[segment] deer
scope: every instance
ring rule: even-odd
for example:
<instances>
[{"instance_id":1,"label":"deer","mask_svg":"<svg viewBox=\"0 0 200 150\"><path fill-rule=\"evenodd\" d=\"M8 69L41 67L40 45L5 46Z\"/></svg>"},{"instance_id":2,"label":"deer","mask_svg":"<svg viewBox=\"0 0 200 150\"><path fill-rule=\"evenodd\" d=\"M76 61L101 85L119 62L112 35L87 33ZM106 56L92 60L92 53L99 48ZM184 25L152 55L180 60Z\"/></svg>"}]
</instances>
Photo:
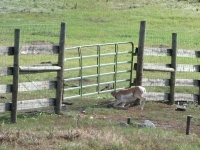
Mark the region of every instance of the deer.
<instances>
[{"instance_id":1,"label":"deer","mask_svg":"<svg viewBox=\"0 0 200 150\"><path fill-rule=\"evenodd\" d=\"M146 92L146 89L144 87L140 86L134 86L136 87L127 88L129 89L122 90L115 92L117 91L112 91L111 94L115 99L116 101L113 106L115 108L119 108L123 109L128 107L130 103L134 103L138 101L136 100L139 99L140 109L141 110L143 110L146 100L147 99L143 96ZM104 91L113 89L112 86L109 85L109 84L105 86L106 87L101 90L102 91ZM121 107L120 105L121 103Z\"/></svg>"}]
</instances>

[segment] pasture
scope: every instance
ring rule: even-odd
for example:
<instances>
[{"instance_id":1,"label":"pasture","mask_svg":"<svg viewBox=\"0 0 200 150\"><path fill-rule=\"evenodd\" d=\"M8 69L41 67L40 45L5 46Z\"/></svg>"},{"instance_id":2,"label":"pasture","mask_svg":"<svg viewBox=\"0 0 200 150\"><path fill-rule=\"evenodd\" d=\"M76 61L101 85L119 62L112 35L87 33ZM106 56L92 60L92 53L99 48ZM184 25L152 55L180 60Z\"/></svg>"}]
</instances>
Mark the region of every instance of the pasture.
<instances>
[{"instance_id":1,"label":"pasture","mask_svg":"<svg viewBox=\"0 0 200 150\"><path fill-rule=\"evenodd\" d=\"M73 105L67 105L63 107L60 115L54 115L54 108L40 109L23 111L18 114L18 122L15 124L10 124L10 113L0 113L0 149L103 149L109 150L128 149L135 149L139 150L148 149L187 149L196 150L200 148L200 134L199 130L200 120L199 115L200 107L189 103L186 111L175 111L176 105L169 105L165 102L147 102L143 111L140 111L138 106L131 107L127 110L120 110L108 107L107 106L113 99L109 93L73 99ZM171 47L171 33L176 32L180 34L179 41L179 48L193 50L200 50L199 31L199 15L200 3L194 0L182 1L178 1L172 0L168 1L150 0L139 1L123 0L89 0L85 1L61 0L59 2L52 0L15 0L11 1L3 0L0 3L0 13L1 25L0 46L7 46L13 45L13 29L17 27L21 27L22 32L26 25L45 24L44 28L34 32L29 40L27 35L23 33L21 39L23 45L42 42L57 44L59 35L59 24L63 21L67 22L67 37L66 46L68 47L88 44L92 44L109 42L132 41L137 45L138 41L139 24L141 20L147 20L147 28L146 47ZM32 64L36 62L47 61L58 61L51 55L47 56L43 55L33 60L31 55L27 56L22 56L21 64ZM22 93L20 99L28 98L32 94L35 98L43 96L55 95L55 91L48 91L44 93L38 92ZM145 120L150 120L155 124L156 129L135 127L137 123L141 123ZM55 77L55 73L47 73L39 76L35 75L31 77L31 80L51 79ZM144 60L149 63L160 62L169 62L169 58L165 57L154 59L147 55ZM191 135L185 135L186 123L186 119L188 115L194 116L191 123ZM199 59L186 58L180 58L178 63L199 64ZM168 73L152 73L146 72L144 77L159 77L157 78L169 77ZM199 79L199 73L188 73L184 78L182 73L178 73L178 77L183 78ZM185 93L198 92L197 88L179 88L175 89L180 92L184 91ZM1 66L8 65L12 65L12 58L6 57L1 60ZM168 91L168 88L148 87L148 91ZM13 80L9 77L1 77L0 84L10 83ZM131 123L128 127L119 125L119 122L127 122L127 117L131 117ZM0 99L3 102L12 99L8 93L6 100ZM20 81L26 81L28 76L22 77ZM53 31L41 32L48 28ZM90 82L90 80L85 80L85 82Z\"/></svg>"}]
</instances>

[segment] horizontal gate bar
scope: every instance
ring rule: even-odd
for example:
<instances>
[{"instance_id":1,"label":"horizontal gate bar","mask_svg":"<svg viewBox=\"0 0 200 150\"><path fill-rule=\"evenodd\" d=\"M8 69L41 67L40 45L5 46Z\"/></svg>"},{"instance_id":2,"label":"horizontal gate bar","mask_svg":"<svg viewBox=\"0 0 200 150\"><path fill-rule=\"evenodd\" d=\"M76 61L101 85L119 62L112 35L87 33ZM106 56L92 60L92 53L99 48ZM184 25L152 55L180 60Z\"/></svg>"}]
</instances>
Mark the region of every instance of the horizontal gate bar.
<instances>
[{"instance_id":1,"label":"horizontal gate bar","mask_svg":"<svg viewBox=\"0 0 200 150\"><path fill-rule=\"evenodd\" d=\"M115 72L108 72L109 73L104 73L97 75L99 74L96 74L85 76L72 78L64 79L64 81L70 81L83 79L95 77L102 76L111 75L115 74L115 73ZM116 72L117 75L118 74L131 72L131 70L123 70L125 71L120 71Z\"/></svg>"},{"instance_id":2,"label":"horizontal gate bar","mask_svg":"<svg viewBox=\"0 0 200 150\"><path fill-rule=\"evenodd\" d=\"M95 58L101 56L110 56L114 55L112 56L119 54L117 55L122 54L131 54L132 52L133 51L128 51L126 52L121 52L115 53L111 53L96 55L89 55L80 57L76 57L66 58L64 59L65 61L70 60L85 59L88 58Z\"/></svg>"},{"instance_id":3,"label":"horizontal gate bar","mask_svg":"<svg viewBox=\"0 0 200 150\"><path fill-rule=\"evenodd\" d=\"M116 63L109 63L107 64L94 65L90 66L78 67L74 68L64 69L64 71L67 71L78 70L91 68L95 68L99 66L99 67L103 67L108 66L116 65ZM125 61L123 62L118 62L117 65L123 64L127 64L133 62L131 61Z\"/></svg>"},{"instance_id":4,"label":"horizontal gate bar","mask_svg":"<svg viewBox=\"0 0 200 150\"><path fill-rule=\"evenodd\" d=\"M80 95L76 95L62 98L64 99L62 100L67 100L75 98L79 98L84 96L88 96L97 94L102 93L106 93L114 91L114 88L113 90L109 90L97 92L90 93L84 94L81 95L83 96ZM123 88L118 88L115 90L121 90L125 88Z\"/></svg>"},{"instance_id":5,"label":"horizontal gate bar","mask_svg":"<svg viewBox=\"0 0 200 150\"><path fill-rule=\"evenodd\" d=\"M93 87L100 85L103 85L115 83L115 81L112 81L103 83L96 84L86 85L81 87L81 86L74 87L70 88L64 89L64 91L68 91L73 90L84 88ZM116 83L122 82L126 82L131 80L129 79L125 79L123 80L117 80Z\"/></svg>"}]
</instances>

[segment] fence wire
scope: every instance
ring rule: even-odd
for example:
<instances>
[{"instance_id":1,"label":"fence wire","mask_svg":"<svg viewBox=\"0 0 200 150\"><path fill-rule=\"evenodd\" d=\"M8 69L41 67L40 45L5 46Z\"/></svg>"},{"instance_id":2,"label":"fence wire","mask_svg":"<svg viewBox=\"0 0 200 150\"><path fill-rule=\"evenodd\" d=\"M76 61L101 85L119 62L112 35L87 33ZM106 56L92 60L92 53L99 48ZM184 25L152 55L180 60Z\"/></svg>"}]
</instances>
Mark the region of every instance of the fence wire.
<instances>
[{"instance_id":1,"label":"fence wire","mask_svg":"<svg viewBox=\"0 0 200 150\"><path fill-rule=\"evenodd\" d=\"M58 24L44 24L42 25L30 25L4 26L0 26L0 46L14 46L14 29L20 29L21 33L20 46L41 45L51 45L59 43L60 25ZM195 50L200 50L200 32L192 31L174 31L164 30L163 31L146 29L146 40L145 47L164 48L171 48L172 42L172 33L178 33L178 49ZM44 54L36 55L35 56L33 52L28 55L20 55L20 65L24 66L41 64L43 62L57 63L57 56L52 54L46 55ZM24 100L28 99L30 95L33 95L31 99L45 97L54 97L55 93L48 90L41 91L37 90L31 92L27 90L26 84L19 87L23 89L20 89L25 91L20 94L20 99ZM42 81L55 80L56 73L43 73L39 74L21 75L20 78L20 82L31 82ZM145 56L144 63L162 63L160 64L170 63L170 57L163 57L161 56L153 58L149 56ZM177 64L185 64L200 65L200 58L190 58L185 57L183 58L179 57L177 60ZM199 72L194 73L188 72L181 72L177 74L177 79L193 79L200 80L199 76ZM152 72L145 72L144 75L145 78L168 78L170 77L169 73L159 72L160 73ZM0 67L7 67L13 65L13 56L0 56ZM198 88L192 88L176 87L177 92L194 93L198 93ZM12 84L12 76L2 76L1 79L0 84ZM169 89L169 87L163 88L156 87L152 87L148 90L161 91L167 92ZM5 96L1 94L1 102L10 100L11 96L10 94L5 95ZM134 37L136 37L140 34L135 33ZM132 42L136 43L139 41L134 41ZM32 84L36 87L35 83Z\"/></svg>"},{"instance_id":2,"label":"fence wire","mask_svg":"<svg viewBox=\"0 0 200 150\"><path fill-rule=\"evenodd\" d=\"M171 48L172 38L172 33L177 33L178 35L178 49L196 50L199 50L200 48L200 31L181 31L163 30L155 30L147 29L146 32L146 41L145 46L148 47L166 48Z\"/></svg>"},{"instance_id":3,"label":"fence wire","mask_svg":"<svg viewBox=\"0 0 200 150\"><path fill-rule=\"evenodd\" d=\"M20 29L20 47L27 46L27 49L23 51L20 51L20 66L28 66L39 65L42 63L57 63L58 59L57 55L51 54L40 54L33 48L37 46L37 49L43 49L44 45L55 45L59 43L60 31L60 24L52 24L46 25L42 25L30 25L4 26L0 26L0 47L14 46L14 35L15 29ZM49 85L49 81L56 81L56 73L35 73L33 74L21 74L19 78L19 93L18 97L19 101L38 99L51 98L55 98L55 89L47 90ZM1 63L0 67L6 67L13 66L13 56L0 55L0 63ZM12 97L11 93L2 93L1 91L0 98L0 103L11 102ZM13 76L1 76L0 85L7 85L5 84L11 85ZM41 103L41 107L43 107L42 105Z\"/></svg>"}]
</instances>

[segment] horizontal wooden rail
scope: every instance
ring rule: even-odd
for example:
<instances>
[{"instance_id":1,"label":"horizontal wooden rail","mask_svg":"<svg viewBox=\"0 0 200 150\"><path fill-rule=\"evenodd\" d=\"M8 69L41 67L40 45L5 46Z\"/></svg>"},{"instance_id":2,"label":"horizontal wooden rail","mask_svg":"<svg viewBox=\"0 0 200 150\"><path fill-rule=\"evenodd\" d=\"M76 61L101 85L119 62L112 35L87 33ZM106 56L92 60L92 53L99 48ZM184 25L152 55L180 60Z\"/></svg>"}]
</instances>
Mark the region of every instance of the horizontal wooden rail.
<instances>
[{"instance_id":1,"label":"horizontal wooden rail","mask_svg":"<svg viewBox=\"0 0 200 150\"><path fill-rule=\"evenodd\" d=\"M145 86L170 86L170 79L155 79L143 78L142 81L142 85ZM175 85L178 86L200 86L200 80L186 79L176 79L175 81Z\"/></svg>"},{"instance_id":2,"label":"horizontal wooden rail","mask_svg":"<svg viewBox=\"0 0 200 150\"><path fill-rule=\"evenodd\" d=\"M57 45L31 45L29 46L21 46L20 49L20 54L22 55L37 54L58 54L59 46ZM12 55L14 54L13 50L14 52L14 47L0 47L0 55Z\"/></svg>"},{"instance_id":3,"label":"horizontal wooden rail","mask_svg":"<svg viewBox=\"0 0 200 150\"><path fill-rule=\"evenodd\" d=\"M51 90L56 88L56 81L38 81L36 82L29 82L19 83L19 92L29 91L42 90ZM11 84L7 84L5 85L0 85L0 93L11 93L12 91L12 86Z\"/></svg>"},{"instance_id":4,"label":"horizontal wooden rail","mask_svg":"<svg viewBox=\"0 0 200 150\"><path fill-rule=\"evenodd\" d=\"M23 110L30 109L41 108L46 107L55 106L55 98L50 98L46 99L38 99L30 100L18 101L17 104L17 110ZM11 103L0 103L0 112L12 111L11 110Z\"/></svg>"},{"instance_id":5,"label":"horizontal wooden rail","mask_svg":"<svg viewBox=\"0 0 200 150\"><path fill-rule=\"evenodd\" d=\"M2 76L13 75L13 67L0 67L0 76Z\"/></svg>"},{"instance_id":6,"label":"horizontal wooden rail","mask_svg":"<svg viewBox=\"0 0 200 150\"><path fill-rule=\"evenodd\" d=\"M40 72L42 71L43 72L49 71L47 72L52 71L57 71L61 69L61 67L59 66L20 66L19 68L21 73L22 72L30 72L28 71L33 72L41 71Z\"/></svg>"},{"instance_id":7,"label":"horizontal wooden rail","mask_svg":"<svg viewBox=\"0 0 200 150\"><path fill-rule=\"evenodd\" d=\"M171 49L163 48L145 48L144 50L144 54L147 56L170 56L172 55L172 51ZM200 56L200 51L188 50L178 49L177 52L177 57L186 57L195 58L199 58Z\"/></svg>"},{"instance_id":8,"label":"horizontal wooden rail","mask_svg":"<svg viewBox=\"0 0 200 150\"><path fill-rule=\"evenodd\" d=\"M36 73L51 72L57 71L61 69L61 67L57 66L49 65L45 65L39 64L41 65L29 66L20 66L20 74L25 74ZM4 76L13 75L13 67L3 67L1 68L0 66L0 76Z\"/></svg>"},{"instance_id":9,"label":"horizontal wooden rail","mask_svg":"<svg viewBox=\"0 0 200 150\"><path fill-rule=\"evenodd\" d=\"M169 95L170 95L169 93L153 92L147 92L145 95L145 96L147 99L147 101L168 101L169 99ZM180 101L193 102L197 102L198 100L198 94L189 94L179 93L175 93L175 100L173 101Z\"/></svg>"},{"instance_id":10,"label":"horizontal wooden rail","mask_svg":"<svg viewBox=\"0 0 200 150\"><path fill-rule=\"evenodd\" d=\"M143 70L146 71L154 71L169 72L174 72L174 69L170 67L172 65L168 64L144 64ZM200 72L200 65L195 65L181 64L177 64L176 67L176 71L179 72ZM137 66L136 62L134 65L134 69L136 70Z\"/></svg>"}]
</instances>

